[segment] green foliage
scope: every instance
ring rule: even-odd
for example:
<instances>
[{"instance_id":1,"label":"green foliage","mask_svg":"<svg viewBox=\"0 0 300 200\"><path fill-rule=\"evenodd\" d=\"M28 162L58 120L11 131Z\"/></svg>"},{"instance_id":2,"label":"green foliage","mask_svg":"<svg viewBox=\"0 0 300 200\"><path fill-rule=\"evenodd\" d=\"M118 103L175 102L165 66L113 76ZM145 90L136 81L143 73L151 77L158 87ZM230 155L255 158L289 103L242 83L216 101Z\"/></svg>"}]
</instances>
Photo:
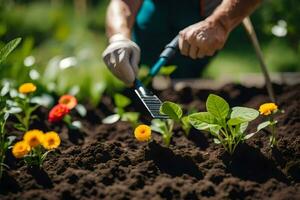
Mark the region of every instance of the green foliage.
<instances>
[{"instance_id":1,"label":"green foliage","mask_svg":"<svg viewBox=\"0 0 300 200\"><path fill-rule=\"evenodd\" d=\"M2 89L1 87L0 98L0 178L1 180L4 168L5 167L7 167L4 163L5 158L7 150L11 147L13 141L16 138L11 136L9 137L6 136L5 128L6 122L8 118L10 113L9 112L10 109L8 103L7 104L8 99L7 95L9 91L9 86L7 83ZM0 51L0 65L7 57L17 46L20 42L22 38L18 38L16 39L11 41L3 47Z\"/></svg>"},{"instance_id":2,"label":"green foliage","mask_svg":"<svg viewBox=\"0 0 300 200\"><path fill-rule=\"evenodd\" d=\"M124 111L124 108L128 106L131 102L131 100L127 97L118 93L114 95L114 100L116 107L117 105L118 112L121 116Z\"/></svg>"},{"instance_id":3,"label":"green foliage","mask_svg":"<svg viewBox=\"0 0 300 200\"><path fill-rule=\"evenodd\" d=\"M174 121L170 119L165 120L157 119L153 119L151 122L151 128L152 130L157 132L161 134L163 139L164 144L168 147L170 145L171 139L173 135L173 133Z\"/></svg>"},{"instance_id":4,"label":"green foliage","mask_svg":"<svg viewBox=\"0 0 300 200\"><path fill-rule=\"evenodd\" d=\"M171 120L173 120L181 126L186 136L188 136L190 131L191 126L188 122L188 120L187 116L183 116L183 112L181 107L177 104L169 101L164 101L160 108L160 113L169 116Z\"/></svg>"},{"instance_id":5,"label":"green foliage","mask_svg":"<svg viewBox=\"0 0 300 200\"><path fill-rule=\"evenodd\" d=\"M206 106L207 112L202 112L196 113L189 115L189 120L192 126L199 130L203 130L208 131L215 137L214 140L216 144L222 144L226 151L233 154L238 144L243 141L252 137L256 133L267 126L267 124L263 123L259 125L256 132L246 135L245 132L247 128L249 123L258 117L259 113L257 110L251 108L243 107L234 107L230 109L229 105L223 98L216 95L210 94L206 102Z\"/></svg>"},{"instance_id":6,"label":"green foliage","mask_svg":"<svg viewBox=\"0 0 300 200\"><path fill-rule=\"evenodd\" d=\"M28 131L29 129L30 122L34 119L38 117L34 115L31 114L41 105L36 104L31 102L31 95L19 95L15 97L14 96L13 100L15 103L14 109L16 110L16 111L12 113L18 119L19 123L14 124L14 127L19 130L22 131Z\"/></svg>"},{"instance_id":7,"label":"green foliage","mask_svg":"<svg viewBox=\"0 0 300 200\"><path fill-rule=\"evenodd\" d=\"M21 38L17 38L13 40L8 43L1 49L0 50L0 65L7 57L17 46L21 41Z\"/></svg>"},{"instance_id":8,"label":"green foliage","mask_svg":"<svg viewBox=\"0 0 300 200\"><path fill-rule=\"evenodd\" d=\"M183 113L181 108L178 104L171 102L167 101L163 103L160 108L160 113L167 115L172 119L176 121L177 122L179 122L181 118Z\"/></svg>"},{"instance_id":9,"label":"green foliage","mask_svg":"<svg viewBox=\"0 0 300 200\"><path fill-rule=\"evenodd\" d=\"M127 97L121 94L117 93L114 96L114 103L116 106L116 113L108 116L102 120L102 123L109 124L115 123L116 122L120 120L123 121L127 121L131 123L133 127L136 127L138 123L139 115L141 115L137 112L127 112L126 113L125 108L131 104L131 100Z\"/></svg>"},{"instance_id":10,"label":"green foliage","mask_svg":"<svg viewBox=\"0 0 300 200\"><path fill-rule=\"evenodd\" d=\"M169 101L164 101L160 108L160 113L168 116L170 119L165 120L157 119L152 120L152 124L151 126L153 130L162 134L163 140L166 146L169 146L173 133L173 128L175 123L178 123L182 128L186 136L189 134L191 126L188 120L187 116L183 116L183 112L181 107L177 104Z\"/></svg>"},{"instance_id":11,"label":"green foliage","mask_svg":"<svg viewBox=\"0 0 300 200\"><path fill-rule=\"evenodd\" d=\"M40 145L38 145L31 150L29 154L24 157L25 164L31 167L35 167L42 168L43 166L43 164L46 158L49 153L55 151L53 150L46 150Z\"/></svg>"}]
</instances>

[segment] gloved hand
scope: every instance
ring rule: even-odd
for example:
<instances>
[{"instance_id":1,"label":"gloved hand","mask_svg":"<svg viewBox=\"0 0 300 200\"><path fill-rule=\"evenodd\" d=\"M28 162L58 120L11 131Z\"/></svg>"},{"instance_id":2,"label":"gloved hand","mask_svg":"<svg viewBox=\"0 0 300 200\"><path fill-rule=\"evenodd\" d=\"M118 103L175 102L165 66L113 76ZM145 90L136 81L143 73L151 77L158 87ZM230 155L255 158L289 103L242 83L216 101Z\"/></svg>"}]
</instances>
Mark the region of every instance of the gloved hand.
<instances>
[{"instance_id":1,"label":"gloved hand","mask_svg":"<svg viewBox=\"0 0 300 200\"><path fill-rule=\"evenodd\" d=\"M132 41L124 36L120 34L116 34L111 37L109 41L110 43L103 53L102 56L105 63L109 69L113 74L127 85L132 86L135 79L138 73L138 66L140 59L140 49L137 44Z\"/></svg>"}]
</instances>

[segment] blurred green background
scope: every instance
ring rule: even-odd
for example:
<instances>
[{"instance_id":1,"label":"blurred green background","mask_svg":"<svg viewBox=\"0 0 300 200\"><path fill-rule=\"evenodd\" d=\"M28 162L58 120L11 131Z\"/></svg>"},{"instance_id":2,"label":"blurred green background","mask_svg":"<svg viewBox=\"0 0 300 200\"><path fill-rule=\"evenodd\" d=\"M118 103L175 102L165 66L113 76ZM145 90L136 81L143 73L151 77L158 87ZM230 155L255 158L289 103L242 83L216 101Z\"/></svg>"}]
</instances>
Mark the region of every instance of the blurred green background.
<instances>
[{"instance_id":1,"label":"blurred green background","mask_svg":"<svg viewBox=\"0 0 300 200\"><path fill-rule=\"evenodd\" d=\"M109 73L101 59L101 54L107 44L105 33L105 17L108 0L0 0L0 47L9 41L17 37L23 38L22 43L18 47L0 67L0 77L2 81L10 81L17 85L26 81L33 81L46 91L61 94L68 92L75 93L81 99L83 98L96 105L103 92L111 92L122 89L123 85ZM251 17L264 53L268 68L273 72L293 72L300 71L300 28L299 23L300 3L296 0L280 0L272 1L265 1ZM204 77L219 78L225 75L236 77L245 73L260 72L259 65L250 42L242 26L239 26L231 35L225 47L211 62L205 72Z\"/></svg>"}]
</instances>

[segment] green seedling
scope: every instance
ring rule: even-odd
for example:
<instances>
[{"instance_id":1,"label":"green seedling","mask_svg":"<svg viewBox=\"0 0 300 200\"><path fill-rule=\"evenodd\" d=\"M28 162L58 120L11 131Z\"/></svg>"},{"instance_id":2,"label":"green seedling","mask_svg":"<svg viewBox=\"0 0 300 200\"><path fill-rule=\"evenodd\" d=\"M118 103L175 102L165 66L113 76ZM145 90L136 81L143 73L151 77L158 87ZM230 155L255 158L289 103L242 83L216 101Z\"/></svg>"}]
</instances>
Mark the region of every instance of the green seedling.
<instances>
[{"instance_id":1,"label":"green seedling","mask_svg":"<svg viewBox=\"0 0 300 200\"><path fill-rule=\"evenodd\" d=\"M115 112L117 113L110 115L102 120L102 123L109 124L111 124L116 122L120 120L123 121L127 121L131 123L133 127L136 127L138 123L139 115L141 115L137 112L126 112L125 109L127 106L131 104L131 100L127 97L121 94L118 94L118 93L114 95L114 102L116 106Z\"/></svg>"},{"instance_id":2,"label":"green seedling","mask_svg":"<svg viewBox=\"0 0 300 200\"><path fill-rule=\"evenodd\" d=\"M0 102L0 180L2 177L3 171L5 167L8 168L8 166L4 164L4 162L7 150L11 147L13 141L14 141L15 137L12 136L8 137L6 136L5 127L6 122L9 116L9 108L7 103L7 99L6 95L9 91L9 84L7 84L1 89ZM22 38L18 38L11 41L4 46L0 51L0 65L7 57L17 46L20 42Z\"/></svg>"},{"instance_id":3,"label":"green seedling","mask_svg":"<svg viewBox=\"0 0 300 200\"><path fill-rule=\"evenodd\" d=\"M19 122L14 125L14 127L20 131L28 131L30 123L32 120L37 118L37 116L32 114L40 105L31 102L32 96L32 94L25 94L27 95L20 94L13 98L13 101L15 112L13 113Z\"/></svg>"},{"instance_id":4,"label":"green seedling","mask_svg":"<svg viewBox=\"0 0 300 200\"><path fill-rule=\"evenodd\" d=\"M182 128L184 131L186 136L188 136L191 126L188 120L188 116L183 116L183 112L181 107L177 104L172 102L166 101L161 105L160 109L160 113L166 115L168 115L170 119L165 120L157 119L152 120L152 124L151 126L152 130L153 130L162 134L163 140L166 146L169 146L171 139L173 135L173 128L175 123L179 124Z\"/></svg>"},{"instance_id":5,"label":"green seedling","mask_svg":"<svg viewBox=\"0 0 300 200\"><path fill-rule=\"evenodd\" d=\"M180 125L184 132L186 136L188 136L191 128L191 126L188 119L188 116L183 116L183 112L181 107L177 104L169 101L165 101L161 106L160 108L160 112L163 114L167 115L176 123Z\"/></svg>"},{"instance_id":6,"label":"green seedling","mask_svg":"<svg viewBox=\"0 0 300 200\"><path fill-rule=\"evenodd\" d=\"M164 144L168 147L169 147L173 133L174 121L171 119L162 120L160 119L153 119L151 122L151 128L152 130L157 132L161 134L163 139Z\"/></svg>"},{"instance_id":7,"label":"green seedling","mask_svg":"<svg viewBox=\"0 0 300 200\"><path fill-rule=\"evenodd\" d=\"M265 122L258 125L257 130L252 133L247 135L245 132L247 128L249 123L258 117L259 113L257 110L251 108L243 107L236 107L230 108L228 103L222 98L216 95L210 94L206 102L206 106L207 112L200 112L189 115L189 120L192 126L199 130L203 130L208 131L214 136L214 142L217 144L221 144L229 154L233 154L238 144L252 137L259 131L269 125L269 123Z\"/></svg>"},{"instance_id":8,"label":"green seedling","mask_svg":"<svg viewBox=\"0 0 300 200\"><path fill-rule=\"evenodd\" d=\"M37 166L35 167L42 168L43 164L49 153L53 152L55 150L46 150L40 145L31 150L31 151L28 155L24 156L24 161L27 166L32 167Z\"/></svg>"},{"instance_id":9,"label":"green seedling","mask_svg":"<svg viewBox=\"0 0 300 200\"><path fill-rule=\"evenodd\" d=\"M265 103L261 105L259 109L261 115L265 116L267 119L268 120L264 123L268 124L269 127L270 125L270 130L271 134L269 139L269 143L271 148L275 147L277 145L276 132L276 125L278 122L278 121L274 119L274 118L277 113L281 113L285 112L283 110L279 110L277 105L274 103Z\"/></svg>"},{"instance_id":10,"label":"green seedling","mask_svg":"<svg viewBox=\"0 0 300 200\"><path fill-rule=\"evenodd\" d=\"M0 96L0 180L2 177L3 171L5 167L8 168L8 166L4 164L4 162L7 150L10 148L11 148L12 143L15 139L15 137L13 136L6 137L5 126L6 122L9 116L8 108L6 103L6 99L4 96Z\"/></svg>"}]
</instances>

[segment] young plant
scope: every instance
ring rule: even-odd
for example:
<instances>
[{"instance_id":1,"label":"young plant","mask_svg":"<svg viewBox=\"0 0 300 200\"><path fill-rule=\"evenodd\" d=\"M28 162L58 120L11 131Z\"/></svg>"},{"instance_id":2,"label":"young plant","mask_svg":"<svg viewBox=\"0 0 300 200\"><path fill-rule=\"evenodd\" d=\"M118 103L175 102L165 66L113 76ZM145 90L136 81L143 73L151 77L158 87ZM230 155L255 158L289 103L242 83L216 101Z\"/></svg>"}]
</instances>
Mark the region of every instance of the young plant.
<instances>
[{"instance_id":1,"label":"young plant","mask_svg":"<svg viewBox=\"0 0 300 200\"><path fill-rule=\"evenodd\" d=\"M168 147L169 147L173 133L174 121L171 119L161 120L163 119L153 119L151 122L151 128L152 130L157 132L161 134L163 139L164 144Z\"/></svg>"},{"instance_id":2,"label":"young plant","mask_svg":"<svg viewBox=\"0 0 300 200\"><path fill-rule=\"evenodd\" d=\"M15 158L19 158L17 159L23 158L25 162L28 166L36 166L40 168L42 168L43 163L49 153L51 152L59 146L61 141L60 138L57 133L52 131L47 133L43 133L42 131L38 130L30 130L25 133L22 141L17 142L12 148L12 152Z\"/></svg>"},{"instance_id":3,"label":"young plant","mask_svg":"<svg viewBox=\"0 0 300 200\"><path fill-rule=\"evenodd\" d=\"M7 137L5 131L5 125L7 120L9 116L8 110L5 97L1 95L0 98L0 178L1 180L4 168L5 166L6 168L9 167L5 165L4 162L7 150L11 147L11 145L15 138L14 136Z\"/></svg>"},{"instance_id":4,"label":"young plant","mask_svg":"<svg viewBox=\"0 0 300 200\"><path fill-rule=\"evenodd\" d=\"M207 112L202 112L196 113L189 115L189 120L192 126L199 130L203 130L208 131L214 136L214 142L217 144L221 144L229 154L233 154L238 144L243 141L252 137L256 133L260 130L264 128L269 125L267 123L263 123L258 126L256 132L246 135L245 132L247 128L249 123L258 117L259 113L257 110L251 108L243 107L234 107L230 109L229 104L222 98L216 95L210 94L207 99L206 106Z\"/></svg>"},{"instance_id":5,"label":"young plant","mask_svg":"<svg viewBox=\"0 0 300 200\"><path fill-rule=\"evenodd\" d=\"M162 134L163 140L166 146L169 146L170 144L171 139L173 135L173 128L175 123L179 124L183 130L186 136L189 134L191 126L188 120L188 116L183 116L183 112L181 107L177 104L172 102L166 101L161 105L160 109L160 113L163 114L167 115L170 119L165 120L157 119L152 120L152 124L151 126L153 130Z\"/></svg>"},{"instance_id":6,"label":"young plant","mask_svg":"<svg viewBox=\"0 0 300 200\"><path fill-rule=\"evenodd\" d=\"M5 96L8 92L8 84L1 89L0 100L0 180L1 180L4 168L5 167L9 167L4 164L4 162L7 150L10 148L12 143L15 138L14 136L7 137L5 131L5 125L9 115L8 109L9 110L7 103L7 99ZM0 65L7 57L17 46L20 42L22 38L18 38L11 41L2 48L1 47L0 54Z\"/></svg>"},{"instance_id":7,"label":"young plant","mask_svg":"<svg viewBox=\"0 0 300 200\"><path fill-rule=\"evenodd\" d=\"M183 112L181 107L177 104L172 102L166 101L161 105L160 109L160 113L170 116L168 117L173 120L176 123L180 125L184 132L186 136L188 136L191 128L191 126L188 120L188 116L183 116Z\"/></svg>"},{"instance_id":8,"label":"young plant","mask_svg":"<svg viewBox=\"0 0 300 200\"><path fill-rule=\"evenodd\" d=\"M62 121L65 122L70 129L79 129L81 128L81 124L80 121L72 121L72 118L70 114L69 114L71 110L75 108L79 111L79 108L85 110L82 112L86 112L85 108L80 106L81 107L77 108L79 106L77 100L74 96L70 95L64 95L59 98L58 104L53 107L50 111L48 116L48 120L50 123L54 123ZM86 114L82 114L80 115L84 115Z\"/></svg>"},{"instance_id":9,"label":"young plant","mask_svg":"<svg viewBox=\"0 0 300 200\"><path fill-rule=\"evenodd\" d=\"M280 110L278 110L278 106L274 103L263 103L259 108L259 110L260 114L266 116L268 119L265 123L269 126L271 127L271 133L269 141L270 147L272 148L277 145L276 132L275 134L277 121L274 119L274 115Z\"/></svg>"},{"instance_id":10,"label":"young plant","mask_svg":"<svg viewBox=\"0 0 300 200\"><path fill-rule=\"evenodd\" d=\"M15 108L19 108L20 112L15 112L14 114L17 119L18 119L19 123L15 124L15 128L21 131L26 131L29 129L30 121L36 117L37 116L32 116L32 113L40 106L31 102L32 94L36 91L37 87L32 83L24 83L19 87L19 91L20 95L14 96L13 100L15 104Z\"/></svg>"},{"instance_id":11,"label":"young plant","mask_svg":"<svg viewBox=\"0 0 300 200\"><path fill-rule=\"evenodd\" d=\"M133 127L136 127L138 122L139 117L139 113L137 112L126 112L125 109L127 106L131 104L131 100L127 97L121 94L118 94L118 93L114 95L114 104L116 105L115 112L117 113L110 115L102 120L102 123L107 124L111 124L116 122L120 120L123 121L127 121L131 123Z\"/></svg>"}]
</instances>

